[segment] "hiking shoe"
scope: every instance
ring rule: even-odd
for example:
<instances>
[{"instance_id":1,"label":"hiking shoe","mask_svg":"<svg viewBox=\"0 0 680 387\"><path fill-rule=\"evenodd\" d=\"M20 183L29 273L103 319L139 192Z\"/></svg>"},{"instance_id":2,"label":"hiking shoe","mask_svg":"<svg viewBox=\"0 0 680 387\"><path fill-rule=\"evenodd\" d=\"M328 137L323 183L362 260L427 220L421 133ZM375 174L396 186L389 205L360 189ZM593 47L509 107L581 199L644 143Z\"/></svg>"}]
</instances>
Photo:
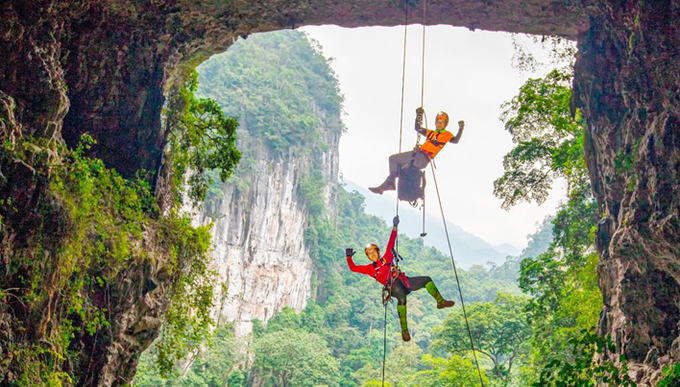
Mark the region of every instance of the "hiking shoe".
<instances>
[{"instance_id":1,"label":"hiking shoe","mask_svg":"<svg viewBox=\"0 0 680 387\"><path fill-rule=\"evenodd\" d=\"M375 187L369 187L368 189L372 192L377 194L381 194L383 193L382 184L381 186Z\"/></svg>"},{"instance_id":2,"label":"hiking shoe","mask_svg":"<svg viewBox=\"0 0 680 387\"><path fill-rule=\"evenodd\" d=\"M406 331L402 331L402 337L403 341L407 342L411 340L410 334L409 334L408 330L404 330Z\"/></svg>"},{"instance_id":3,"label":"hiking shoe","mask_svg":"<svg viewBox=\"0 0 680 387\"><path fill-rule=\"evenodd\" d=\"M380 185L376 187L369 187L370 191L377 194L381 194L385 191L395 190L396 189L395 185L394 178L390 176Z\"/></svg>"},{"instance_id":4,"label":"hiking shoe","mask_svg":"<svg viewBox=\"0 0 680 387\"><path fill-rule=\"evenodd\" d=\"M455 302L450 300L442 300L442 301L437 303L437 308L440 309L451 307L455 305Z\"/></svg>"}]
</instances>

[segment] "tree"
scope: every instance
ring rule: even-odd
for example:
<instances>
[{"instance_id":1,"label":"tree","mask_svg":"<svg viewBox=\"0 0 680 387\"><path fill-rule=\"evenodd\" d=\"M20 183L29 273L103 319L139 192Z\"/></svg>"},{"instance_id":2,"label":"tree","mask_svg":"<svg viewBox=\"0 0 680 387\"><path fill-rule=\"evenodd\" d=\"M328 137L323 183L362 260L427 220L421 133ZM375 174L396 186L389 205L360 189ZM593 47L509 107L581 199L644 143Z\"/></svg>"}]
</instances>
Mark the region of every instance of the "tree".
<instances>
[{"instance_id":1,"label":"tree","mask_svg":"<svg viewBox=\"0 0 680 387\"><path fill-rule=\"evenodd\" d=\"M177 202L181 204L183 200L183 193L188 189L188 195L194 205L202 204L212 180L209 171L216 170L221 180L226 181L237 166L241 156L235 145L238 123L236 118L226 116L216 101L208 98L196 98L194 94L198 88L198 72L192 71L188 76L185 84L171 97L166 110L166 130L165 137L169 147L168 155L173 167L175 193Z\"/></svg>"},{"instance_id":2,"label":"tree","mask_svg":"<svg viewBox=\"0 0 680 387\"><path fill-rule=\"evenodd\" d=\"M567 180L569 192L589 187L589 182L583 152L583 137L584 121L579 110L571 112L569 102L571 98L571 74L563 71L553 70L544 78L528 80L520 89L519 95L503 105L504 110L500 118L504 121L506 130L510 132L516 145L504 158L503 165L505 170L504 175L494 182L494 194L503 200L502 207L508 209L519 203L535 201L540 204L544 202L555 178L563 178Z\"/></svg>"},{"instance_id":3,"label":"tree","mask_svg":"<svg viewBox=\"0 0 680 387\"><path fill-rule=\"evenodd\" d=\"M255 341L255 356L252 368L253 376L264 382L264 386L286 387L290 386L311 387L320 385L337 386L337 380L339 376L337 360L330 355L330 351L324 339L319 335L301 330L285 329L265 334Z\"/></svg>"},{"instance_id":4,"label":"tree","mask_svg":"<svg viewBox=\"0 0 680 387\"><path fill-rule=\"evenodd\" d=\"M549 72L544 78L528 80L514 99L503 105L504 111L501 117L517 145L503 159L505 174L494 182L494 194L503 200L503 208L507 209L522 201L543 203L555 179L564 178L567 183L567 203L562 205L552 222L553 240L546 252L528 255L520 264L519 285L524 292L533 296L528 305L528 317L533 330L528 370L524 374L527 384L535 382L539 370L547 370L554 364L565 364L573 359L570 342L581 337L580 332L593 330L603 303L597 284L596 268L598 260L593 241L593 235L598 216L597 206L593 198L584 157L584 123L579 110L570 107L572 66ZM554 50L554 57L573 59L573 46L563 46ZM532 63L532 58L522 64ZM543 230L549 229L544 222Z\"/></svg>"},{"instance_id":5,"label":"tree","mask_svg":"<svg viewBox=\"0 0 680 387\"><path fill-rule=\"evenodd\" d=\"M408 343L402 343L394 348L386 359L385 368L385 382L390 384L395 387L405 387L409 385L408 381L411 375L418 371L420 364L420 360L423 350L412 342ZM371 381L382 381L382 362L378 363L368 363L361 369L357 371L356 376L362 385L369 385Z\"/></svg>"},{"instance_id":6,"label":"tree","mask_svg":"<svg viewBox=\"0 0 680 387\"><path fill-rule=\"evenodd\" d=\"M473 304L468 309L468 319L476 351L491 361L493 365L492 371L495 377L505 381L509 380L513 366L520 356L527 352L526 341L531 336L531 329L527 321L525 309L527 302L527 298L523 296L516 296L505 294L499 294L493 302ZM471 350L466 323L461 309L449 314L440 326L435 328L436 339L431 346L436 350L442 350L451 354L463 354Z\"/></svg>"},{"instance_id":7,"label":"tree","mask_svg":"<svg viewBox=\"0 0 680 387\"><path fill-rule=\"evenodd\" d=\"M134 380L134 385L142 387L155 387L159 386L176 387L223 387L229 380L233 380L235 375L241 372L237 370L243 361L239 349L244 347L244 341L233 337L233 326L230 324L216 329L208 346L198 352L187 370L175 370L174 374L162 376L158 364L153 361L153 353L146 352L141 356L137 373ZM230 386L238 385L237 383L229 382ZM156 347L152 347L152 352L156 351Z\"/></svg>"},{"instance_id":8,"label":"tree","mask_svg":"<svg viewBox=\"0 0 680 387\"><path fill-rule=\"evenodd\" d=\"M480 386L479 374L472 360L456 355L449 358L437 358L430 355L423 355L422 362L428 369L417 372L410 377L410 385L416 387L447 387L470 386ZM481 378L485 386L488 385L488 380L482 370Z\"/></svg>"}]
</instances>

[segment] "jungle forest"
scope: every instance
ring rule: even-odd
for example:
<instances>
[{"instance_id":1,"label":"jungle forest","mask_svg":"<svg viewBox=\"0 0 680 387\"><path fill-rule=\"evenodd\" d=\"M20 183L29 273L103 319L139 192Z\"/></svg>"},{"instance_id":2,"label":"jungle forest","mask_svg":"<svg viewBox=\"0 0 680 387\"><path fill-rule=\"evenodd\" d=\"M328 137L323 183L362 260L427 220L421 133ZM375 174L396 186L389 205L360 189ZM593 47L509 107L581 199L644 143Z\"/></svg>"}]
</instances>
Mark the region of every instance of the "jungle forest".
<instances>
[{"instance_id":1,"label":"jungle forest","mask_svg":"<svg viewBox=\"0 0 680 387\"><path fill-rule=\"evenodd\" d=\"M502 119L516 146L503 159L504 174L494 182L494 191L505 209L523 201L543 202L554 179L566 179L568 190L558 214L546 219L519 256L508 256L503 265L477 265L459 272L461 289L465 292L466 316L458 305L451 309L436 310L425 291L409 295L409 318L413 341L401 342L394 304L387 305L386 328L380 289L372 278L348 272L344 256L345 246L362 246L366 240L386 241L390 230L385 220L366 213L363 196L338 185L336 208L329 208L324 201L321 163L313 163L299 188L299 197L310 209L305 240L313 260L315 295L299 313L286 306L267 321L254 321L251 335L235 337L232 324L225 321L215 325L201 344L176 362L160 362L158 341L141 358L134 386L310 386L414 386L423 387L466 386L592 386L607 383L611 386L635 386L633 381L611 363L595 361L595 355L614 345L610 339L594 333L603 301L597 282L598 255L595 250L593 234L598 217L583 154L584 122L578 110L570 109L572 64L554 69L541 78L529 79L514 98L502 106ZM253 141L259 141L275 155L291 149L314 160L326 147L318 130L343 132L340 120L319 121L311 105L339 113L343 102L334 73L314 42L297 30L254 35L200 65L196 95L216 102L227 116L239 116L248 123L239 125L237 139L242 153L240 165L225 184L240 185L241 171L258 156ZM430 275L443 292L458 302L458 294L448 255L424 244L421 239L399 235L399 253L406 258L409 275ZM574 55L573 48L565 45L555 47L556 55ZM208 202L220 183L216 176L208 190ZM471 350L469 335L473 338L475 353Z\"/></svg>"}]
</instances>

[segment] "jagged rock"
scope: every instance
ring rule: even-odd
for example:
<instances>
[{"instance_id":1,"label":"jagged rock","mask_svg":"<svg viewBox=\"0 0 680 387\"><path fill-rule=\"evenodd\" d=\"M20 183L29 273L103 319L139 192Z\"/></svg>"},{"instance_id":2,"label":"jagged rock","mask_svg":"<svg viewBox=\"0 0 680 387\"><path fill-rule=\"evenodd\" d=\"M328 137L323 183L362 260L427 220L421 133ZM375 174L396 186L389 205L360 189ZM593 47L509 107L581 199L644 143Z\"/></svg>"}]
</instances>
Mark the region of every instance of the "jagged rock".
<instances>
[{"instance_id":1,"label":"jagged rock","mask_svg":"<svg viewBox=\"0 0 680 387\"><path fill-rule=\"evenodd\" d=\"M641 385L655 384L658 379L658 358L670 356L667 361L680 362L672 347L679 334L680 310L680 198L678 194L680 187L680 52L678 48L680 5L677 1L660 1L646 4L586 1L585 5L591 17L590 28L579 40L579 57L576 68L575 95L588 123L585 145L589 172L603 217L598 227L597 244L602 257L598 275L605 306L599 326L600 333L610 333L621 350L610 359L616 361L620 352L636 365L631 368Z\"/></svg>"}]
</instances>

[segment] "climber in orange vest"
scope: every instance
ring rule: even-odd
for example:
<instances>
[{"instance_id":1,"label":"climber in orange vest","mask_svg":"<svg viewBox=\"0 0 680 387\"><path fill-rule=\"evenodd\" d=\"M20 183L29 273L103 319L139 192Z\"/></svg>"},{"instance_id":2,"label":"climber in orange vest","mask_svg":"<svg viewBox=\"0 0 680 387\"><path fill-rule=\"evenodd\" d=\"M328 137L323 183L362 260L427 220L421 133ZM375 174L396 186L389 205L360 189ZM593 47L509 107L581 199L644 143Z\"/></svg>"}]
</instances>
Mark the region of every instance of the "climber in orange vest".
<instances>
[{"instance_id":1,"label":"climber in orange vest","mask_svg":"<svg viewBox=\"0 0 680 387\"><path fill-rule=\"evenodd\" d=\"M389 291L389 295L395 297L398 301L397 309L402 331L402 338L405 342L410 340L410 335L408 330L406 312L406 296L412 291L420 290L424 287L437 302L437 309L447 308L453 306L455 302L444 299L429 276L408 277L402 272L393 263L395 256L393 249L397 234L397 226L399 222L399 217L395 216L393 220L393 228L384 254L381 258L380 251L377 245L370 243L365 248L366 256L374 263L366 265L356 265L353 261L352 257L355 253L352 248L346 248L346 257L348 265L351 271L371 276L386 287Z\"/></svg>"},{"instance_id":2,"label":"climber in orange vest","mask_svg":"<svg viewBox=\"0 0 680 387\"><path fill-rule=\"evenodd\" d=\"M458 132L455 136L450 132L445 130L450 118L447 113L441 112L436 116L435 125L437 130L431 130L421 127L424 110L419 107L416 112L415 130L426 137L426 141L419 147L414 148L413 150L392 155L389 159L389 170L390 174L382 184L376 187L370 187L369 190L375 193L381 194L386 191L395 189L395 180L401 168L412 163L414 167L423 170L429 163L447 143L458 143L462 135L464 127L464 121L458 121Z\"/></svg>"}]
</instances>

